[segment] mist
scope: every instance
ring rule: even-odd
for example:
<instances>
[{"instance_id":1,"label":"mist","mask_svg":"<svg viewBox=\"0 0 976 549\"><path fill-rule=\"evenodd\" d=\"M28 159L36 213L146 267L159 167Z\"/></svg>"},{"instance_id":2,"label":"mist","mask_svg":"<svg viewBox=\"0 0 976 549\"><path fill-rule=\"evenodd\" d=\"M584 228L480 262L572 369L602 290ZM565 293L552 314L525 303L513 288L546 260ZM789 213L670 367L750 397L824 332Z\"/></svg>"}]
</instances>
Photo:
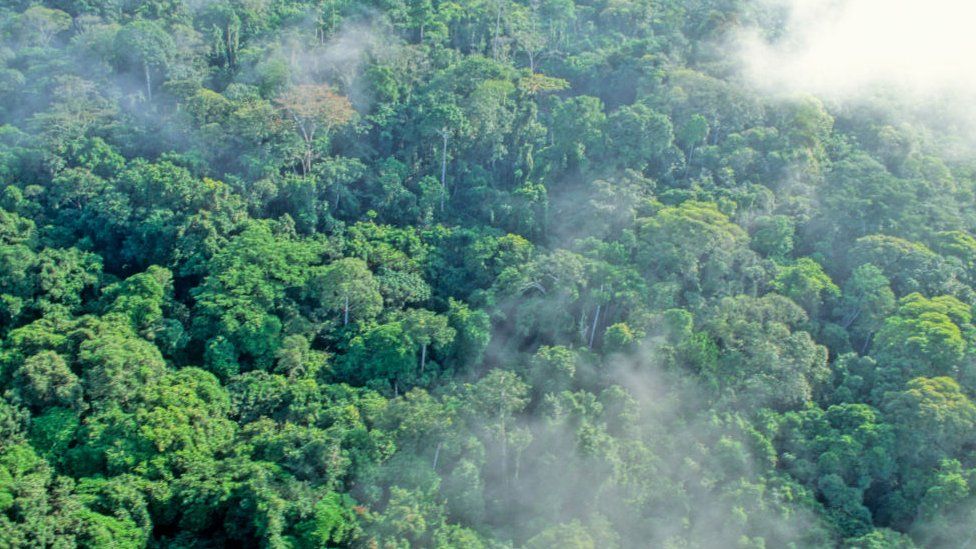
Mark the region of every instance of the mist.
<instances>
[{"instance_id":1,"label":"mist","mask_svg":"<svg viewBox=\"0 0 976 549\"><path fill-rule=\"evenodd\" d=\"M807 92L838 100L852 100L869 93L887 89L913 94L919 97L948 94L976 94L976 34L972 33L971 22L976 15L976 5L954 0L769 0L770 8L784 11L786 23L780 35L766 36L757 28L742 29L735 37L746 74L756 86L773 92Z\"/></svg>"},{"instance_id":2,"label":"mist","mask_svg":"<svg viewBox=\"0 0 976 549\"><path fill-rule=\"evenodd\" d=\"M976 506L976 236L976 61L969 26L976 9L951 1L809 0L437 1L187 0L172 2L51 1L0 4L0 546L483 548L959 547L970 541Z\"/></svg>"}]
</instances>

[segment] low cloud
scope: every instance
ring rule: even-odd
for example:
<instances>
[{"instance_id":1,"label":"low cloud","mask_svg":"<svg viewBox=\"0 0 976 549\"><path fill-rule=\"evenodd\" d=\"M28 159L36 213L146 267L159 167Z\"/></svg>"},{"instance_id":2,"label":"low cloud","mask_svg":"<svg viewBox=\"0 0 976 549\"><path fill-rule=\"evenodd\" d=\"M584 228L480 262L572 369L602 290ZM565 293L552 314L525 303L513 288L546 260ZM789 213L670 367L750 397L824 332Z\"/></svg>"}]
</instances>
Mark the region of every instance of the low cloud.
<instances>
[{"instance_id":1,"label":"low cloud","mask_svg":"<svg viewBox=\"0 0 976 549\"><path fill-rule=\"evenodd\" d=\"M743 29L737 36L738 49L747 75L756 85L769 91L791 93L811 93L835 100L856 99L866 94L881 91L909 92L915 95L976 94L976 33L972 32L972 22L976 13L976 4L955 0L768 0L771 9L779 10L786 22L783 32L773 36L756 28Z\"/></svg>"}]
</instances>

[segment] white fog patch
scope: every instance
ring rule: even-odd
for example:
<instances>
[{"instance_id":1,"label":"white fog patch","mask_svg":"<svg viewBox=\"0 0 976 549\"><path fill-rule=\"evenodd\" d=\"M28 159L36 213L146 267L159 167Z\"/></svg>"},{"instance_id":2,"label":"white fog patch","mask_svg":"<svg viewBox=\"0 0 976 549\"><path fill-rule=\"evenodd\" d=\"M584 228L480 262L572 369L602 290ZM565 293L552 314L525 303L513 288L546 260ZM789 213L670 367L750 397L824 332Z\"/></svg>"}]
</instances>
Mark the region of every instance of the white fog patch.
<instances>
[{"instance_id":1,"label":"white fog patch","mask_svg":"<svg viewBox=\"0 0 976 549\"><path fill-rule=\"evenodd\" d=\"M976 14L976 3L965 0L767 0L774 6L786 10L786 29L779 37L768 38L757 29L743 29L735 38L746 76L758 87L772 93L812 93L828 99L840 101L855 99L878 91L910 93L914 96L976 96L976 36L971 27Z\"/></svg>"}]
</instances>

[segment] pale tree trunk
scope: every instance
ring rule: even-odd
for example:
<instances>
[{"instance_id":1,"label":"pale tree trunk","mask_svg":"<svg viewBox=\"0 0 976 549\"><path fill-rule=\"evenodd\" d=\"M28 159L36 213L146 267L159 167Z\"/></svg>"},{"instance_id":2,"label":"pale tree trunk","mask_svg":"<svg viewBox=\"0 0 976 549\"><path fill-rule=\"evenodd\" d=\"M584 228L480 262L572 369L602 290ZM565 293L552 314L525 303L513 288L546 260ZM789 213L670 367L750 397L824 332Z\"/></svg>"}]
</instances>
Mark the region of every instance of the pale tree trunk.
<instances>
[{"instance_id":1,"label":"pale tree trunk","mask_svg":"<svg viewBox=\"0 0 976 549\"><path fill-rule=\"evenodd\" d=\"M302 159L302 164L303 176L308 176L311 170L313 152L311 148L311 145L307 145L305 152Z\"/></svg>"},{"instance_id":2,"label":"pale tree trunk","mask_svg":"<svg viewBox=\"0 0 976 549\"><path fill-rule=\"evenodd\" d=\"M496 59L498 58L498 43L500 35L500 29L502 10L502 0L496 0L497 6L496 18L492 48L493 58Z\"/></svg>"},{"instance_id":3,"label":"pale tree trunk","mask_svg":"<svg viewBox=\"0 0 976 549\"><path fill-rule=\"evenodd\" d=\"M144 72L146 85L147 95L147 101L152 103L152 95L151 76L150 69L148 63L144 61Z\"/></svg>"},{"instance_id":4,"label":"pale tree trunk","mask_svg":"<svg viewBox=\"0 0 976 549\"><path fill-rule=\"evenodd\" d=\"M425 370L426 357L427 353L427 344L422 344L421 349L421 359L420 372L422 376Z\"/></svg>"},{"instance_id":5,"label":"pale tree trunk","mask_svg":"<svg viewBox=\"0 0 976 549\"><path fill-rule=\"evenodd\" d=\"M861 349L861 354L863 355L867 354L868 350L870 347L873 337L876 332L872 331L866 337Z\"/></svg>"},{"instance_id":6,"label":"pale tree trunk","mask_svg":"<svg viewBox=\"0 0 976 549\"><path fill-rule=\"evenodd\" d=\"M508 456L507 433L504 410L505 392L503 388L501 396L500 411L499 417L502 449L502 472L506 487L507 488L509 484L508 471Z\"/></svg>"},{"instance_id":7,"label":"pale tree trunk","mask_svg":"<svg viewBox=\"0 0 976 549\"><path fill-rule=\"evenodd\" d=\"M447 131L446 127L441 130L441 135L444 139L444 143L441 149L441 212L444 213L444 203L447 193L447 143L451 133Z\"/></svg>"},{"instance_id":8,"label":"pale tree trunk","mask_svg":"<svg viewBox=\"0 0 976 549\"><path fill-rule=\"evenodd\" d=\"M586 311L582 309L577 325L577 331L580 345L584 344L587 339L587 322Z\"/></svg>"},{"instance_id":9,"label":"pale tree trunk","mask_svg":"<svg viewBox=\"0 0 976 549\"><path fill-rule=\"evenodd\" d=\"M303 173L303 176L308 176L311 170L312 163L314 158L314 137L317 130L317 124L303 119L296 114L292 113L292 117L302 137L305 147L301 160Z\"/></svg>"},{"instance_id":10,"label":"pale tree trunk","mask_svg":"<svg viewBox=\"0 0 976 549\"><path fill-rule=\"evenodd\" d=\"M448 144L449 135L447 129L442 129L443 140L441 174L441 182L442 190L440 200L440 209L443 214L445 203L445 196L447 192L446 187L446 173L447 161L446 157Z\"/></svg>"},{"instance_id":11,"label":"pale tree trunk","mask_svg":"<svg viewBox=\"0 0 976 549\"><path fill-rule=\"evenodd\" d=\"M349 317L349 300L348 294L344 297L343 318L343 326L348 325Z\"/></svg>"},{"instance_id":12,"label":"pale tree trunk","mask_svg":"<svg viewBox=\"0 0 976 549\"><path fill-rule=\"evenodd\" d=\"M436 446L432 467L432 469L436 470L439 459L439 455L442 447L443 442L438 442L437 446Z\"/></svg>"},{"instance_id":13,"label":"pale tree trunk","mask_svg":"<svg viewBox=\"0 0 976 549\"><path fill-rule=\"evenodd\" d=\"M588 344L588 348L592 349L593 347L595 335L598 325L598 323L601 311L601 304L598 304L596 308Z\"/></svg>"},{"instance_id":14,"label":"pale tree trunk","mask_svg":"<svg viewBox=\"0 0 976 549\"><path fill-rule=\"evenodd\" d=\"M232 67L236 65L236 56L239 45L239 33L237 30L233 30L229 22L225 28L225 39L226 43L225 45L226 53L225 58L228 65Z\"/></svg>"}]
</instances>

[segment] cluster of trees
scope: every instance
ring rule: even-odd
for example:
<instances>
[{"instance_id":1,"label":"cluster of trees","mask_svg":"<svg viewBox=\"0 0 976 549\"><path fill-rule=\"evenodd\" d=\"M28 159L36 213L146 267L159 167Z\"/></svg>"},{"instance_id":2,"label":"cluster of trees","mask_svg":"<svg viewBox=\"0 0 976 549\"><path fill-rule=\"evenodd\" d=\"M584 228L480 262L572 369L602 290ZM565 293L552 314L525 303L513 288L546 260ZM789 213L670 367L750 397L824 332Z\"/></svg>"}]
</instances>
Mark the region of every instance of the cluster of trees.
<instances>
[{"instance_id":1,"label":"cluster of trees","mask_svg":"<svg viewBox=\"0 0 976 549\"><path fill-rule=\"evenodd\" d=\"M946 152L939 132L901 121L881 106L856 113L830 109L814 97L766 98L741 83L721 45L724 34L747 21L775 32L776 18L764 2L717 0L229 0L187 1L9 0L0 11L0 545L43 547L638 547L962 547L974 542L976 492L976 163Z\"/></svg>"}]
</instances>

